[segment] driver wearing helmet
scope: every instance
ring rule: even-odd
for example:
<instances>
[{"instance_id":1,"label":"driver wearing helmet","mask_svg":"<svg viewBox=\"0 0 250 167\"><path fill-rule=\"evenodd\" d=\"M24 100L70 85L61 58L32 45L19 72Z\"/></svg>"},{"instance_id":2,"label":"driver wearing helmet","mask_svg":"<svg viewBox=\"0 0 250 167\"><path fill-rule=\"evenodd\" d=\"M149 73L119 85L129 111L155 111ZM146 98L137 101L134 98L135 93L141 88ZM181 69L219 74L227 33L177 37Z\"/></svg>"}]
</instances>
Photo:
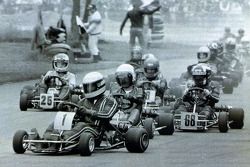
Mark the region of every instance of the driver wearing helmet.
<instances>
[{"instance_id":1,"label":"driver wearing helmet","mask_svg":"<svg viewBox=\"0 0 250 167\"><path fill-rule=\"evenodd\" d=\"M76 112L76 117L78 118L74 124L71 130L65 130L62 135L64 140L71 141L71 140L75 140L75 138L79 137L84 130L89 130L88 127L91 124L93 124L100 119L103 119L111 117L117 112L117 103L115 99L109 96L107 96L103 93L106 91L105 82L104 78L102 74L98 72L90 72L84 76L82 81L84 92L84 98L80 100L81 101L77 104L82 107ZM52 122L47 129L44 134L44 139L51 140L58 140L58 137L54 135L58 131L54 129L54 125ZM48 149L55 149L56 145L50 145L52 146ZM94 133L98 133L97 131Z\"/></svg>"},{"instance_id":2,"label":"driver wearing helmet","mask_svg":"<svg viewBox=\"0 0 250 167\"><path fill-rule=\"evenodd\" d=\"M141 67L142 59L142 48L139 46L137 45L133 47L131 52L131 56L130 60L125 63L130 64L136 69L137 69Z\"/></svg>"},{"instance_id":3,"label":"driver wearing helmet","mask_svg":"<svg viewBox=\"0 0 250 167\"><path fill-rule=\"evenodd\" d=\"M236 43L239 44L241 43L241 39L244 37L244 33L245 33L244 29L240 28L238 31L238 35L236 37Z\"/></svg>"},{"instance_id":4,"label":"driver wearing helmet","mask_svg":"<svg viewBox=\"0 0 250 167\"><path fill-rule=\"evenodd\" d=\"M46 93L48 89L48 88L53 87L58 88L56 89L60 90L59 97L60 99L64 99L68 98L69 92L71 90L75 87L76 83L76 77L74 73L68 72L69 60L69 58L67 54L63 53L58 53L60 54L56 54L53 58L52 64L53 70L47 72L42 79L41 83L40 84L40 93Z\"/></svg>"},{"instance_id":5,"label":"driver wearing helmet","mask_svg":"<svg viewBox=\"0 0 250 167\"><path fill-rule=\"evenodd\" d=\"M211 119L210 114L211 113L214 106L219 100L220 90L217 83L213 81L210 80L211 73L211 69L207 66L204 66L199 64L195 66L194 66L192 70L192 78L194 82L194 85L187 89L191 89L195 87L203 89L204 93L202 94L203 96L204 104L201 106L197 106L197 109L201 115L205 115L207 119ZM192 95L188 93L189 91L187 90L182 98L183 103L179 105L175 111L175 113L178 113L192 111L193 107L190 102L190 99L192 99Z\"/></svg>"},{"instance_id":6,"label":"driver wearing helmet","mask_svg":"<svg viewBox=\"0 0 250 167\"><path fill-rule=\"evenodd\" d=\"M165 79L160 71L160 69L159 60L157 58L153 57L149 58L147 58L144 62L144 67L143 65L144 72L144 76L140 78L139 77L138 86L140 86L140 81L142 81L144 80L153 82L155 85L157 90L156 92L156 96L159 96L162 100L167 89L168 88L166 79Z\"/></svg>"},{"instance_id":7,"label":"driver wearing helmet","mask_svg":"<svg viewBox=\"0 0 250 167\"><path fill-rule=\"evenodd\" d=\"M134 126L138 124L140 119L140 112L142 109L143 100L144 98L142 89L135 86L136 76L134 69L134 67L129 64L121 64L117 69L115 73L116 80L120 88L113 93L117 93L125 95L123 100L128 102L128 106L126 108L124 112L128 115L127 120L128 122L124 124L118 125L124 127L122 128L126 128L130 125Z\"/></svg>"},{"instance_id":8,"label":"driver wearing helmet","mask_svg":"<svg viewBox=\"0 0 250 167\"><path fill-rule=\"evenodd\" d=\"M224 42L229 38L235 38L235 35L231 32L231 28L229 27L225 27L224 32L224 34L222 38L220 38L220 41Z\"/></svg>"}]
</instances>

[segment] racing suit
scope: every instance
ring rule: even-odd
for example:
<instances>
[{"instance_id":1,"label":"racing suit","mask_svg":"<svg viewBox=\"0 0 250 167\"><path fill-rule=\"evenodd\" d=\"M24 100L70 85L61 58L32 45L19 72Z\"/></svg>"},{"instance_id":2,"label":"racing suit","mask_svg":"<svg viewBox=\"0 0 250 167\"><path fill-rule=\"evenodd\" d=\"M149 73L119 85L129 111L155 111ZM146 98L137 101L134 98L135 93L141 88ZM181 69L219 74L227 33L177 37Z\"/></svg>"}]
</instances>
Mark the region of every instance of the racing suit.
<instances>
[{"instance_id":1,"label":"racing suit","mask_svg":"<svg viewBox=\"0 0 250 167\"><path fill-rule=\"evenodd\" d=\"M209 94L204 94L204 100L207 102L202 105L197 107L196 109L200 115L205 115L207 119L211 119L211 112L213 112L213 108L216 102L217 103L219 100L220 92L220 88L217 82L211 81L208 84L201 88L210 92ZM194 106L190 104L190 99L192 99L190 94L185 93L183 97L182 98L182 103L181 101L177 101L178 104L175 104L175 114L179 114L182 112L192 112ZM194 87L199 87L195 85L194 85L189 88L190 89L192 89Z\"/></svg>"},{"instance_id":2,"label":"racing suit","mask_svg":"<svg viewBox=\"0 0 250 167\"><path fill-rule=\"evenodd\" d=\"M84 24L87 28L86 32L88 33L89 37L88 41L88 45L90 52L94 57L94 58L98 58L100 59L99 51L98 46L98 41L100 37L102 30L102 19L100 13L97 11L96 11L88 17L88 22Z\"/></svg>"},{"instance_id":3,"label":"racing suit","mask_svg":"<svg viewBox=\"0 0 250 167\"><path fill-rule=\"evenodd\" d=\"M81 133L86 130L90 130L88 127L92 126L90 125L95 125L96 121L102 119L109 118L111 113L111 117L112 116L117 112L117 102L111 97L106 96L104 95L100 95L93 101L90 100L86 98L84 98L80 101L78 105L87 108L93 114L86 114L80 109L76 114L79 119L76 120L79 120L72 125L73 126L71 130L65 130L62 134L62 138L67 141L70 141L80 137ZM45 140L58 140L58 137L51 134L59 134L58 130L54 129L54 123L53 123L49 125L49 126L46 130L43 136Z\"/></svg>"},{"instance_id":4,"label":"racing suit","mask_svg":"<svg viewBox=\"0 0 250 167\"><path fill-rule=\"evenodd\" d=\"M115 93L123 94L127 96L133 103L132 106L130 103L126 98L122 100L124 101L122 103L123 106L126 105L130 106L131 105L131 107L126 107L125 111L124 112L127 116L127 121L133 126L137 125L139 123L140 119L140 114L142 110L142 106L144 98L144 95L142 89L138 88L134 86L133 85L130 91L126 91L125 89L121 88L118 89ZM127 101L127 105L126 103Z\"/></svg>"},{"instance_id":5,"label":"racing suit","mask_svg":"<svg viewBox=\"0 0 250 167\"><path fill-rule=\"evenodd\" d=\"M139 43L142 48L145 48L145 43L143 30L144 22L144 15L150 15L154 13L154 12L159 10L160 9L160 5L155 5L157 6L153 9L155 10L144 10L140 7L138 7L134 6L132 10L128 11L120 27L120 33L122 36L122 31L128 19L130 19L131 24L130 31L130 39L129 41L131 50L135 45L136 39L137 37L139 42Z\"/></svg>"},{"instance_id":6,"label":"racing suit","mask_svg":"<svg viewBox=\"0 0 250 167\"><path fill-rule=\"evenodd\" d=\"M56 71L48 71L42 79L41 83L39 85L39 92L42 93L47 93L48 88L53 87L57 88L60 92L58 96L59 96L59 98L64 100L69 98L70 93L70 89L71 90L75 87L76 83L76 78L75 74L69 72L63 73L59 73ZM62 81L59 80L61 79L55 78L53 82L51 79L54 76L61 77ZM62 83L63 82L65 83Z\"/></svg>"},{"instance_id":7,"label":"racing suit","mask_svg":"<svg viewBox=\"0 0 250 167\"><path fill-rule=\"evenodd\" d=\"M138 87L141 87L141 82L146 81L148 81L153 82L156 88L156 96L158 96L162 99L160 100L163 100L164 96L167 92L166 92L168 88L167 83L167 81L162 74L163 73L159 73L155 78L151 80L152 79L148 79L145 75L140 77L137 82Z\"/></svg>"}]
</instances>

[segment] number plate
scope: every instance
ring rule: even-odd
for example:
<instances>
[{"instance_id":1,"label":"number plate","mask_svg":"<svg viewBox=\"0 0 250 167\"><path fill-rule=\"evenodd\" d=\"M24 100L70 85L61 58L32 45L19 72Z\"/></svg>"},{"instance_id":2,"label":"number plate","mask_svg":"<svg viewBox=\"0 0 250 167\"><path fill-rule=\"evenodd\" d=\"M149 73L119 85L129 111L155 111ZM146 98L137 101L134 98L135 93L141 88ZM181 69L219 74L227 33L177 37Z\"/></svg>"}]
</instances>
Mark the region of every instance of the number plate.
<instances>
[{"instance_id":1,"label":"number plate","mask_svg":"<svg viewBox=\"0 0 250 167\"><path fill-rule=\"evenodd\" d=\"M54 122L54 129L61 130L71 130L72 128L72 124L75 114L74 112L58 112L56 115Z\"/></svg>"},{"instance_id":2,"label":"number plate","mask_svg":"<svg viewBox=\"0 0 250 167\"><path fill-rule=\"evenodd\" d=\"M146 98L145 102L146 101L148 103L156 102L155 101L156 91L154 90L145 90Z\"/></svg>"},{"instance_id":3,"label":"number plate","mask_svg":"<svg viewBox=\"0 0 250 167\"><path fill-rule=\"evenodd\" d=\"M197 129L198 113L186 113L184 111L181 115L181 125L180 129L187 130L195 130Z\"/></svg>"},{"instance_id":4,"label":"number plate","mask_svg":"<svg viewBox=\"0 0 250 167\"><path fill-rule=\"evenodd\" d=\"M52 109L54 106L54 95L52 94L40 94L40 107L44 109Z\"/></svg>"}]
</instances>

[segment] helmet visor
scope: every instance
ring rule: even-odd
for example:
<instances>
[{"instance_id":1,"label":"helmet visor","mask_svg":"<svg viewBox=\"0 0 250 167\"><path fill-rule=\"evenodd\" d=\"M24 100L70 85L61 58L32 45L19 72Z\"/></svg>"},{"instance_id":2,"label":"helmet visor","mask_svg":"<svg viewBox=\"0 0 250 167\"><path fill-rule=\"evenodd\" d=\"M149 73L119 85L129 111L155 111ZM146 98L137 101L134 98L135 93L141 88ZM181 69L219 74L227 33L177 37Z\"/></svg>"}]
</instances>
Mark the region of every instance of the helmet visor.
<instances>
[{"instance_id":1,"label":"helmet visor","mask_svg":"<svg viewBox=\"0 0 250 167\"><path fill-rule=\"evenodd\" d=\"M206 59L208 57L208 53L202 52L201 54L201 52L197 54L198 59Z\"/></svg>"},{"instance_id":2,"label":"helmet visor","mask_svg":"<svg viewBox=\"0 0 250 167\"><path fill-rule=\"evenodd\" d=\"M65 60L56 60L55 63L55 67L60 68L64 68L68 66L68 62Z\"/></svg>"},{"instance_id":3,"label":"helmet visor","mask_svg":"<svg viewBox=\"0 0 250 167\"><path fill-rule=\"evenodd\" d=\"M93 84L83 84L83 88L85 93L89 93L93 92L97 90L97 84L93 83L95 84L91 83Z\"/></svg>"},{"instance_id":4,"label":"helmet visor","mask_svg":"<svg viewBox=\"0 0 250 167\"><path fill-rule=\"evenodd\" d=\"M132 85L132 75L129 73L119 73L116 75L116 79L119 85L124 88L127 88Z\"/></svg>"}]
</instances>

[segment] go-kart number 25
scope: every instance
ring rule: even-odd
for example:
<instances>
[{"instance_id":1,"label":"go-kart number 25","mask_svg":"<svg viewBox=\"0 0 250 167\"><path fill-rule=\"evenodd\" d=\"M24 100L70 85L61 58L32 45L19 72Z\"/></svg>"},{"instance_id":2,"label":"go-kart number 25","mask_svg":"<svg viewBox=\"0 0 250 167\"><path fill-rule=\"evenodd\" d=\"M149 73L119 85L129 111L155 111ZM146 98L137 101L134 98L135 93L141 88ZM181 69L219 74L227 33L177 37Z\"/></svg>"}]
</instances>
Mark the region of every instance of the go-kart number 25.
<instances>
[{"instance_id":1,"label":"go-kart number 25","mask_svg":"<svg viewBox=\"0 0 250 167\"><path fill-rule=\"evenodd\" d=\"M42 105L46 105L51 106L52 104L52 96L50 96L42 95L41 98L41 103Z\"/></svg>"},{"instance_id":2,"label":"go-kart number 25","mask_svg":"<svg viewBox=\"0 0 250 167\"><path fill-rule=\"evenodd\" d=\"M195 115L189 115L188 113L185 117L185 126L195 126Z\"/></svg>"}]
</instances>

